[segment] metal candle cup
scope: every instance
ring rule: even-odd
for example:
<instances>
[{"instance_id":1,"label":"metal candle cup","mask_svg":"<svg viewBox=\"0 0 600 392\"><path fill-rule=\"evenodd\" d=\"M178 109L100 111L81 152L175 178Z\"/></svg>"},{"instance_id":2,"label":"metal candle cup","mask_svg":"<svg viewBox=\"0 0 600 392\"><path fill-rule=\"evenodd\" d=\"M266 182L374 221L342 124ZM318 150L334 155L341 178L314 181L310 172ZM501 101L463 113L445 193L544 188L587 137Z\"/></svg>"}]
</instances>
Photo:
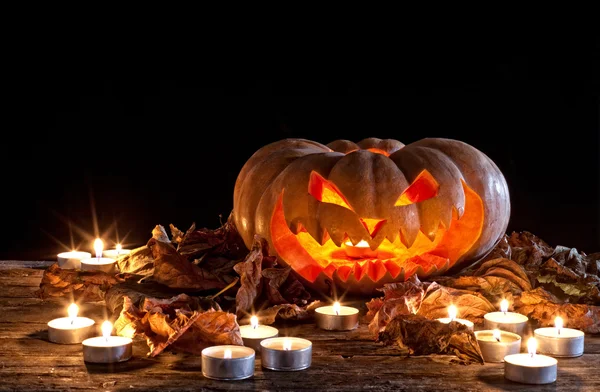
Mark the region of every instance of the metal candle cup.
<instances>
[{"instance_id":1,"label":"metal candle cup","mask_svg":"<svg viewBox=\"0 0 600 392\"><path fill-rule=\"evenodd\" d=\"M253 349L260 354L260 342L265 339L275 337L277 337L279 332L277 328L265 325L259 325L257 320L255 316L253 316L250 325L244 325L240 326L240 333L243 340L244 346L249 347Z\"/></svg>"},{"instance_id":2,"label":"metal candle cup","mask_svg":"<svg viewBox=\"0 0 600 392\"><path fill-rule=\"evenodd\" d=\"M102 256L107 258L116 259L127 255L131 253L131 249L108 249L110 250L105 250L102 252Z\"/></svg>"},{"instance_id":3,"label":"metal candle cup","mask_svg":"<svg viewBox=\"0 0 600 392\"><path fill-rule=\"evenodd\" d=\"M85 339L82 343L83 347L83 356L85 362L96 363L116 363L126 361L130 359L132 355L132 339L120 336L103 336Z\"/></svg>"},{"instance_id":4,"label":"metal candle cup","mask_svg":"<svg viewBox=\"0 0 600 392\"><path fill-rule=\"evenodd\" d=\"M94 324L95 324L94 320L84 317L64 317L51 320L48 324L48 338L50 342L61 344L79 344L84 340L94 335L95 329Z\"/></svg>"},{"instance_id":5,"label":"metal candle cup","mask_svg":"<svg viewBox=\"0 0 600 392\"><path fill-rule=\"evenodd\" d=\"M340 331L345 331L357 328L358 324L358 309L346 306L339 306L337 303L333 306L324 306L315 309L315 322L318 327L325 330Z\"/></svg>"},{"instance_id":6,"label":"metal candle cup","mask_svg":"<svg viewBox=\"0 0 600 392\"><path fill-rule=\"evenodd\" d=\"M484 315L484 328L488 330L498 329L509 332L515 333L521 336L524 334L528 321L528 317L519 313L511 312L503 312L491 312Z\"/></svg>"},{"instance_id":7,"label":"metal candle cup","mask_svg":"<svg viewBox=\"0 0 600 392\"><path fill-rule=\"evenodd\" d=\"M503 362L505 356L519 353L521 346L521 337L517 334L505 331L497 330L497 337L493 330L483 330L479 331L475 331L475 335L482 353L483 358L485 362Z\"/></svg>"},{"instance_id":8,"label":"metal candle cup","mask_svg":"<svg viewBox=\"0 0 600 392\"><path fill-rule=\"evenodd\" d=\"M555 357L577 357L582 355L584 351L584 332L575 329L567 328L560 328L560 334L558 328L552 327L547 327L543 328L534 329L534 336L538 343L538 352Z\"/></svg>"},{"instance_id":9,"label":"metal candle cup","mask_svg":"<svg viewBox=\"0 0 600 392\"><path fill-rule=\"evenodd\" d=\"M57 262L59 267L63 269L81 269L81 259L91 258L92 257L91 253L87 252L73 251L68 252L62 252L57 255Z\"/></svg>"},{"instance_id":10,"label":"metal candle cup","mask_svg":"<svg viewBox=\"0 0 600 392\"><path fill-rule=\"evenodd\" d=\"M505 377L509 380L526 384L548 384L556 381L557 375L557 360L548 356L537 354L532 355L527 353L517 354L507 355L504 359L505 368L504 366Z\"/></svg>"},{"instance_id":11,"label":"metal candle cup","mask_svg":"<svg viewBox=\"0 0 600 392\"><path fill-rule=\"evenodd\" d=\"M263 340L260 344L261 346L261 355L262 367L272 370L279 371L297 371L306 369L311 366L312 358L312 343L308 340L300 338L290 337L277 337Z\"/></svg>"},{"instance_id":12,"label":"metal candle cup","mask_svg":"<svg viewBox=\"0 0 600 392\"><path fill-rule=\"evenodd\" d=\"M254 376L255 360L255 351L251 348L243 346L231 345L210 346L202 350L201 357L202 374L207 378L219 380L239 380L248 378Z\"/></svg>"}]
</instances>

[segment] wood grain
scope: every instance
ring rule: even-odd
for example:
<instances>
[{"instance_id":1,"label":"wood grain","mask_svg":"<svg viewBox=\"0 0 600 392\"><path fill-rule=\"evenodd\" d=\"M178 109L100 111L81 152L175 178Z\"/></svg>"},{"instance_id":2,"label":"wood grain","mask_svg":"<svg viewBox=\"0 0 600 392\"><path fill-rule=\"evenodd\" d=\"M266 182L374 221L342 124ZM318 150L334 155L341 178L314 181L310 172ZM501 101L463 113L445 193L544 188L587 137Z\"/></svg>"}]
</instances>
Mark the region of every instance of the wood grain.
<instances>
[{"instance_id":1,"label":"wood grain","mask_svg":"<svg viewBox=\"0 0 600 392\"><path fill-rule=\"evenodd\" d=\"M276 372L262 369L260 356L257 356L254 378L232 382L208 380L202 376L199 356L165 351L155 358L147 358L148 347L143 339L135 339L134 356L130 361L112 366L87 364L83 362L80 345L56 345L47 340L47 321L64 315L68 298L54 298L43 301L34 297L33 293L38 287L43 271L39 263L25 263L20 267L12 260L9 268L0 267L0 391L85 391L89 390L126 391L168 390L173 391L319 391L331 392L352 391L547 391L600 391L600 336L586 336L584 355L578 358L558 359L558 380L552 384L541 386L529 386L504 380L502 364L492 364L463 366L450 363L451 357L442 356L408 357L406 352L376 343L369 335L366 324L361 324L358 329L348 332L331 332L319 330L312 322L276 324L282 335L303 337L313 341L313 362L309 369L298 372ZM104 302L82 304L81 313L98 321L108 316Z\"/></svg>"}]
</instances>

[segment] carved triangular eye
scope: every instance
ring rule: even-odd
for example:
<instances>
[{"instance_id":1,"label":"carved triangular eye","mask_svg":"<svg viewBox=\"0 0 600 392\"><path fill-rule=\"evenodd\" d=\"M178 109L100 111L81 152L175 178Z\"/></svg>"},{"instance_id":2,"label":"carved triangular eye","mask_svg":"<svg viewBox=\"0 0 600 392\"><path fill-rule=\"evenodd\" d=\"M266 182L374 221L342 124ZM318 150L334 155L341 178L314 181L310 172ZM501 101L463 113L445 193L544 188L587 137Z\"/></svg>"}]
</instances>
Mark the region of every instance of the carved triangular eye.
<instances>
[{"instance_id":1,"label":"carved triangular eye","mask_svg":"<svg viewBox=\"0 0 600 392\"><path fill-rule=\"evenodd\" d=\"M423 170L412 183L400 196L394 206L403 206L423 201L436 196L439 189L439 184L427 170Z\"/></svg>"},{"instance_id":2,"label":"carved triangular eye","mask_svg":"<svg viewBox=\"0 0 600 392\"><path fill-rule=\"evenodd\" d=\"M337 188L334 184L322 177L319 173L312 171L309 179L308 190L311 195L316 199L322 202L327 203L335 204L346 208L352 210L352 209L346 199Z\"/></svg>"}]
</instances>

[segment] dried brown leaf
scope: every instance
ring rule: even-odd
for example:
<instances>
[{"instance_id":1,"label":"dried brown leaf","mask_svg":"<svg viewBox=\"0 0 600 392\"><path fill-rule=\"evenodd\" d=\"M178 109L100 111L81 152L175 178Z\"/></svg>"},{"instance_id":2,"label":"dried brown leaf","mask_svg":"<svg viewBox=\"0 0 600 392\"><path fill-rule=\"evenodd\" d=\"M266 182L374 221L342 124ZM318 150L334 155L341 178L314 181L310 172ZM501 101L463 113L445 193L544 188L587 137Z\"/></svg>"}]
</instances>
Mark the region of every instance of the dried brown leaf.
<instances>
[{"instance_id":1,"label":"dried brown leaf","mask_svg":"<svg viewBox=\"0 0 600 392\"><path fill-rule=\"evenodd\" d=\"M106 292L110 287L126 280L129 275L108 274L101 271L84 271L69 269L61 269L56 262L44 271L39 287L35 294L38 298L45 299L52 297L59 297L67 295L72 295L74 299L84 302L89 302L100 301L104 299Z\"/></svg>"},{"instance_id":2,"label":"dried brown leaf","mask_svg":"<svg viewBox=\"0 0 600 392\"><path fill-rule=\"evenodd\" d=\"M437 285L437 287L429 287L422 302L417 314L431 319L444 318L448 317L448 307L452 304L456 306L458 311L457 318L466 319L476 324L483 323L483 317L486 313L493 312L497 310L484 296L479 293L467 290L456 289Z\"/></svg>"},{"instance_id":3,"label":"dried brown leaf","mask_svg":"<svg viewBox=\"0 0 600 392\"><path fill-rule=\"evenodd\" d=\"M253 243L250 251L244 260L234 266L234 270L240 277L241 285L236 295L236 315L240 318L252 310L255 301L262 291L262 268L263 256L268 254L268 244L265 238L255 234Z\"/></svg>"},{"instance_id":4,"label":"dried brown leaf","mask_svg":"<svg viewBox=\"0 0 600 392\"><path fill-rule=\"evenodd\" d=\"M378 334L376 341L381 342L385 345L396 345L402 349L408 349L409 355L455 355L459 363L466 364L478 363L484 364L483 357L473 331L463 324L454 321L447 324L418 315L408 314L401 314L390 320L384 330Z\"/></svg>"},{"instance_id":5,"label":"dried brown leaf","mask_svg":"<svg viewBox=\"0 0 600 392\"><path fill-rule=\"evenodd\" d=\"M540 287L530 292L524 292L515 302L515 311L525 315L535 322L540 326L553 326L556 316L561 316L565 321L565 326L571 328L578 329L586 333L595 334L600 333L600 306L580 304L559 303L557 298L553 295Z\"/></svg>"},{"instance_id":6,"label":"dried brown leaf","mask_svg":"<svg viewBox=\"0 0 600 392\"><path fill-rule=\"evenodd\" d=\"M439 277L435 279L441 285L458 289L471 291L481 293L491 304L500 304L502 299L507 299L511 304L513 296L520 294L523 290L513 282L503 277L491 276L461 276L457 277Z\"/></svg>"},{"instance_id":7,"label":"dried brown leaf","mask_svg":"<svg viewBox=\"0 0 600 392\"><path fill-rule=\"evenodd\" d=\"M297 321L306 320L314 317L314 310L322 305L321 301L316 300L305 306L300 306L293 304L285 304L275 305L265 309L261 310L256 314L261 324L269 325L274 323L277 319L286 320L293 320Z\"/></svg>"},{"instance_id":8,"label":"dried brown leaf","mask_svg":"<svg viewBox=\"0 0 600 392\"><path fill-rule=\"evenodd\" d=\"M262 275L265 280L266 293L270 304L275 305L289 303L296 304L301 306L307 304L311 297L309 293L302 284L291 271L291 267L276 267L266 268L262 270Z\"/></svg>"},{"instance_id":9,"label":"dried brown leaf","mask_svg":"<svg viewBox=\"0 0 600 392\"><path fill-rule=\"evenodd\" d=\"M495 276L504 278L512 282L522 290L527 291L532 289L532 286L528 276L524 268L512 260L504 258L495 259L489 260L482 264L478 269L473 272L473 276Z\"/></svg>"},{"instance_id":10,"label":"dried brown leaf","mask_svg":"<svg viewBox=\"0 0 600 392\"><path fill-rule=\"evenodd\" d=\"M152 238L148 242L147 246L151 249L154 260L154 272L151 279L172 288L185 289L191 289L200 291L224 288L226 284L211 272L201 268L188 261L186 257L180 255L173 245Z\"/></svg>"}]
</instances>

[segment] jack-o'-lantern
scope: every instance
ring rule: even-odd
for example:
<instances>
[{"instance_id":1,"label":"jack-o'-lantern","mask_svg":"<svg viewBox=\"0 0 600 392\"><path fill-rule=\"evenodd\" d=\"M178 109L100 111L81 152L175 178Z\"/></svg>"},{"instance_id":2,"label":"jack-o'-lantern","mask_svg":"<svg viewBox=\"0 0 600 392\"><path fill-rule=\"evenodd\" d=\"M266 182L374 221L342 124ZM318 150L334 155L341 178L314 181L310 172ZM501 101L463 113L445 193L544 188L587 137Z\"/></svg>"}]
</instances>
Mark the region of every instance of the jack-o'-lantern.
<instances>
[{"instance_id":1,"label":"jack-o'-lantern","mask_svg":"<svg viewBox=\"0 0 600 392\"><path fill-rule=\"evenodd\" d=\"M505 178L495 163L481 151L461 141L430 137L407 145L392 139L367 138L357 143L340 139L326 145L303 139L285 139L263 146L251 156L242 168L235 183L233 219L246 245L250 247L256 233L266 238L272 251L283 265L289 265L304 282L324 291L331 285L348 292L370 294L385 283L405 280L415 274L421 278L458 271L474 263L489 253L506 231L510 214L509 192Z\"/></svg>"}]
</instances>

